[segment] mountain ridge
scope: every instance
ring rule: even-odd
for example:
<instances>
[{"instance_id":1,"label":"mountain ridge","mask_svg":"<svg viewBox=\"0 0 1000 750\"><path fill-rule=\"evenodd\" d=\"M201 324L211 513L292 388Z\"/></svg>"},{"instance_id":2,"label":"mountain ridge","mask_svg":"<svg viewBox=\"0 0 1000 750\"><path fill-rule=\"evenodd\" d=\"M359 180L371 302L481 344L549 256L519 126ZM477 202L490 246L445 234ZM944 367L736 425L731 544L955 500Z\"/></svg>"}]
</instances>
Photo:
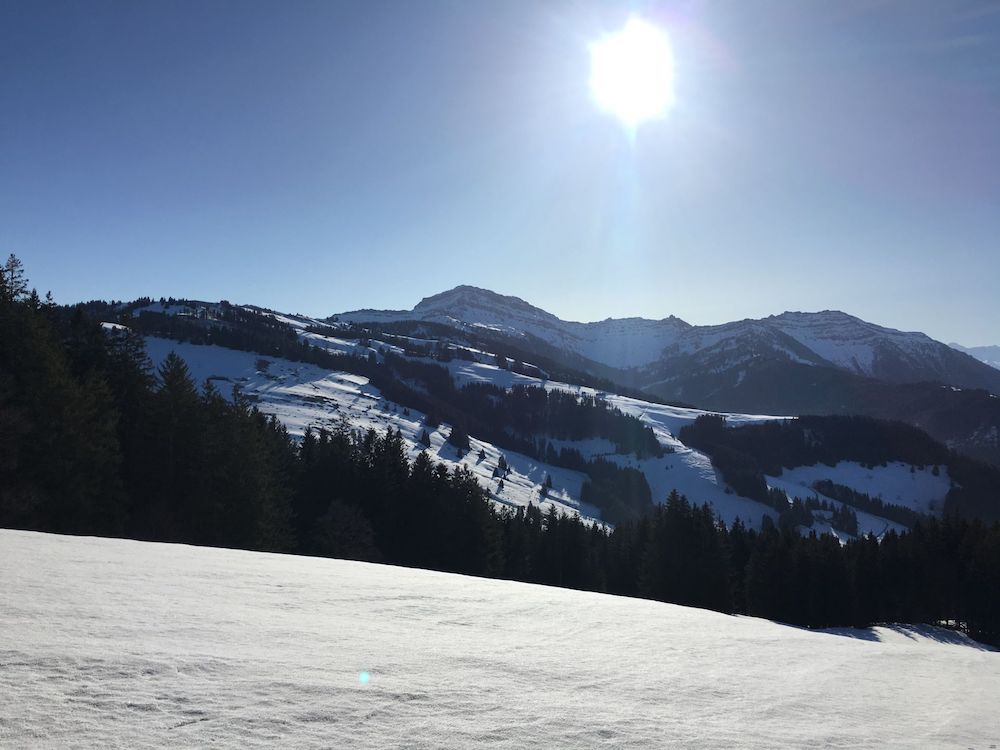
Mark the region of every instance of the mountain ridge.
<instances>
[{"instance_id":1,"label":"mountain ridge","mask_svg":"<svg viewBox=\"0 0 1000 750\"><path fill-rule=\"evenodd\" d=\"M966 347L956 343L952 342L948 345L957 350L970 355L990 366L995 368L1000 369L1000 345L993 345Z\"/></svg>"},{"instance_id":2,"label":"mountain ridge","mask_svg":"<svg viewBox=\"0 0 1000 750\"><path fill-rule=\"evenodd\" d=\"M694 365L711 367L714 371L768 358L819 366L828 366L858 375L898 383L939 382L964 388L983 388L1000 394L1000 372L975 357L917 331L903 331L872 323L837 309L814 312L788 311L757 319L748 318L716 325L696 326L672 315L658 320L639 317L613 318L589 322L567 321L520 298L469 285L462 285L424 298L411 310L355 310L332 315L329 320L357 323L377 323L401 321L427 321L521 338L532 337L610 368L637 372L640 384L659 383Z\"/></svg>"}]
</instances>

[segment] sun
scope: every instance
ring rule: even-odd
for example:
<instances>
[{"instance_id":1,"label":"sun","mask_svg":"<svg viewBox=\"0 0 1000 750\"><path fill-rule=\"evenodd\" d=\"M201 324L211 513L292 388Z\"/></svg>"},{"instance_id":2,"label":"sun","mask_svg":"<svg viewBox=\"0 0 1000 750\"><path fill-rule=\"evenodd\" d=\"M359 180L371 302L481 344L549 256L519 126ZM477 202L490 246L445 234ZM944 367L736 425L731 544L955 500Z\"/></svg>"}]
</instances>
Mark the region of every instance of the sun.
<instances>
[{"instance_id":1,"label":"sun","mask_svg":"<svg viewBox=\"0 0 1000 750\"><path fill-rule=\"evenodd\" d=\"M631 16L621 30L590 45L591 70L590 77L590 92L597 105L615 116L629 129L634 131L644 122L665 116L673 103L674 62L670 41L663 30L636 16Z\"/></svg>"}]
</instances>

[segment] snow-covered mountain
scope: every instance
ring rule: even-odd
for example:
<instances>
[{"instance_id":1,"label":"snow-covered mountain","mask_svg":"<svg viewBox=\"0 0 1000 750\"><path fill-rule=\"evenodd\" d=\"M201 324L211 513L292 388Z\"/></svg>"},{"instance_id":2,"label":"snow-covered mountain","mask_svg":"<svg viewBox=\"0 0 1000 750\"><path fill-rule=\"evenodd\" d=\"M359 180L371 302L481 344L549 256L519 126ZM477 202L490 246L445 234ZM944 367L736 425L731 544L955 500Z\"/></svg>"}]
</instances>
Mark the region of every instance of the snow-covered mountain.
<instances>
[{"instance_id":1,"label":"snow-covered mountain","mask_svg":"<svg viewBox=\"0 0 1000 750\"><path fill-rule=\"evenodd\" d=\"M766 323L783 332L834 366L857 374L895 382L933 380L967 386L978 380L984 380L984 370L966 357L955 357L950 347L919 332L905 332L876 325L839 311L825 311L816 313L788 312L765 319ZM992 374L987 372L985 380L993 383Z\"/></svg>"},{"instance_id":2,"label":"snow-covered mountain","mask_svg":"<svg viewBox=\"0 0 1000 750\"><path fill-rule=\"evenodd\" d=\"M975 358L994 368L1000 369L1000 345L983 346L973 347L965 347L956 343L951 343L950 346Z\"/></svg>"},{"instance_id":3,"label":"snow-covered mountain","mask_svg":"<svg viewBox=\"0 0 1000 750\"><path fill-rule=\"evenodd\" d=\"M958 388L982 389L1000 395L1000 371L921 333L903 332L872 324L841 312L826 311L815 313L788 312L759 320L746 320L715 326L691 327L663 352L659 360L640 369L639 385L664 397L688 400L701 405L711 405L718 396L725 408L828 410L832 407L828 395L838 391L859 394L878 384L938 383ZM746 402L756 377L766 368L768 381L787 380L783 396L812 391L811 400L801 404L790 398L783 401ZM812 369L835 370L850 379L815 374ZM846 410L861 409L857 398L844 401ZM816 381L832 378L837 382L817 388Z\"/></svg>"},{"instance_id":4,"label":"snow-covered mountain","mask_svg":"<svg viewBox=\"0 0 1000 750\"><path fill-rule=\"evenodd\" d=\"M640 318L612 319L590 323L565 321L514 296L506 296L472 286L460 286L451 290L422 299L411 311L361 310L336 314L331 318L343 322L365 322L428 321L515 337L531 336L559 348L612 367L627 368L643 365L657 360L664 349L677 341L679 335L692 326L673 316L659 321Z\"/></svg>"},{"instance_id":5,"label":"snow-covered mountain","mask_svg":"<svg viewBox=\"0 0 1000 750\"><path fill-rule=\"evenodd\" d=\"M767 747L987 748L997 742L996 698L1000 691L1000 654L957 633L932 627L897 625L867 629L809 630L760 619L618 596L342 560L3 530L0 534L0 631L4 637L0 690L0 745L12 748L99 747L352 747L477 748Z\"/></svg>"},{"instance_id":6,"label":"snow-covered mountain","mask_svg":"<svg viewBox=\"0 0 1000 750\"><path fill-rule=\"evenodd\" d=\"M982 388L1000 393L1000 373L974 358L918 332L905 332L873 324L839 311L787 312L758 320L750 319L712 326L693 326L673 316L658 321L640 318L612 319L588 323L565 321L521 299L470 286L463 286L423 299L410 311L360 310L332 315L332 320L361 323L381 323L397 321L425 321L516 337L539 339L549 345L619 371L640 368L639 384L656 383L701 368L714 373L766 360L835 368L852 374L898 383L934 381L965 388Z\"/></svg>"},{"instance_id":7,"label":"snow-covered mountain","mask_svg":"<svg viewBox=\"0 0 1000 750\"><path fill-rule=\"evenodd\" d=\"M681 355L697 355L708 352L729 352L734 362L769 355L808 365L832 366L855 374L889 380L918 380L948 377L957 359L968 366L966 358L956 358L948 347L919 332L904 332L876 325L838 311L823 311L814 313L788 312L757 320L750 319L713 326L690 326L663 355L661 360Z\"/></svg>"}]
</instances>

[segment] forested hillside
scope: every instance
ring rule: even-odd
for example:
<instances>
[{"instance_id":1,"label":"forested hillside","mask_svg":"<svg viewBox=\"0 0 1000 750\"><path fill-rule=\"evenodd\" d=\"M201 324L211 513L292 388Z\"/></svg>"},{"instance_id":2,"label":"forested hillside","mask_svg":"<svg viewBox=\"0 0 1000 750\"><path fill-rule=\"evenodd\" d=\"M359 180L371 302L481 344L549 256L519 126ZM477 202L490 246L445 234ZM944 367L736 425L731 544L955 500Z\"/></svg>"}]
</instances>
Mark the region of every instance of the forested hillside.
<instances>
[{"instance_id":1,"label":"forested hillside","mask_svg":"<svg viewBox=\"0 0 1000 750\"><path fill-rule=\"evenodd\" d=\"M680 437L684 442L708 453L727 481L742 494L766 502L772 498L766 482L766 475L781 475L784 468L822 464L832 466L841 461L852 461L871 466L899 461L918 467L932 466L935 474L944 468L953 482L945 500L945 514L1000 522L1000 469L967 457L945 447L920 430L904 423L878 420L867 417L810 416L765 424L728 426L723 416L705 415L681 430Z\"/></svg>"}]
</instances>

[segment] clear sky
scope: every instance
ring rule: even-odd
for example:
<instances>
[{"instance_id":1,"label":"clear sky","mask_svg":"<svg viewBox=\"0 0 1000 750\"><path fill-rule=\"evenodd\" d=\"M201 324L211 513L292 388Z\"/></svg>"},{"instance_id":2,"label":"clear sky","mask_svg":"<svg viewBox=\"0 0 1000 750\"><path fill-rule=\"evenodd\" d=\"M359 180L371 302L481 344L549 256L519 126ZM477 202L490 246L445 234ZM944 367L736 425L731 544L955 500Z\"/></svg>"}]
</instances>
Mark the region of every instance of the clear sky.
<instances>
[{"instance_id":1,"label":"clear sky","mask_svg":"<svg viewBox=\"0 0 1000 750\"><path fill-rule=\"evenodd\" d=\"M567 319L676 315L698 325L795 310L841 309L871 321L967 344L1000 343L1000 3L953 0L813 0L643 3L330 0L315 2L65 2L0 0L0 252L20 255L34 284L64 301L170 295L246 302L319 316L359 307L409 308L423 297L465 282L522 297ZM666 118L641 126L633 138L593 102L588 88L589 44L623 25L632 11L667 30L675 58L675 105Z\"/></svg>"}]
</instances>

